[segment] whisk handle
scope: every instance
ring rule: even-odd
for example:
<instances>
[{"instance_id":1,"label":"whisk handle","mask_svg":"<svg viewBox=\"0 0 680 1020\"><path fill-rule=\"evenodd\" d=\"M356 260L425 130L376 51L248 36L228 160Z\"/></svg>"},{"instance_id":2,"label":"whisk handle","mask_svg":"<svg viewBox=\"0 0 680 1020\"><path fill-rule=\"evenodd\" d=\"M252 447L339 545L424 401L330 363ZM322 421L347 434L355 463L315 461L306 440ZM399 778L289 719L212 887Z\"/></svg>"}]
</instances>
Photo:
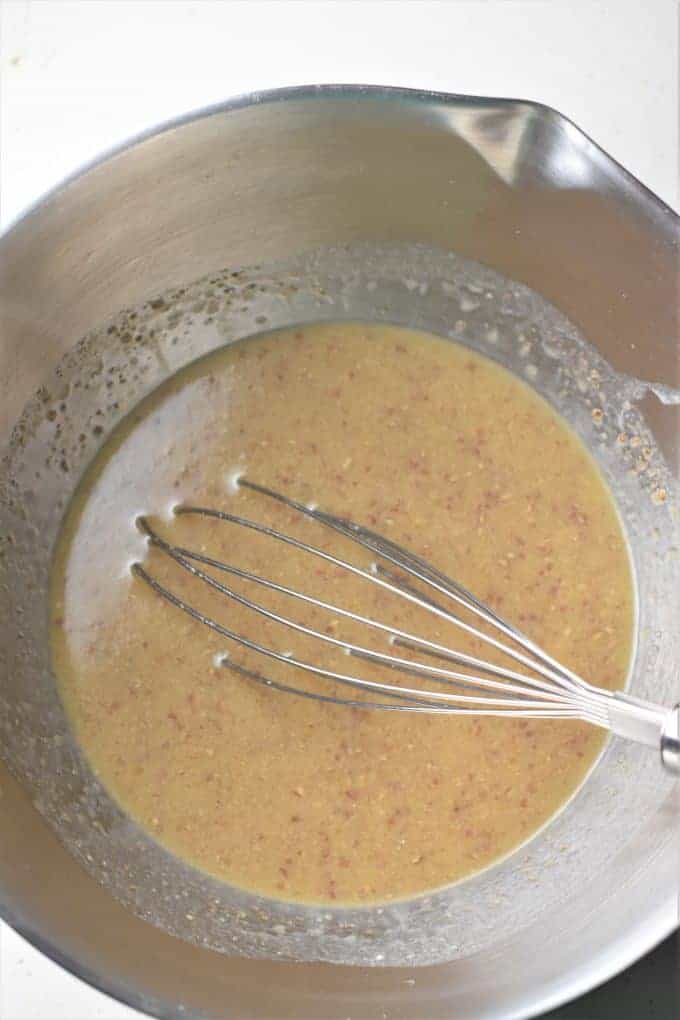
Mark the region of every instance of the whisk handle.
<instances>
[{"instance_id":1,"label":"whisk handle","mask_svg":"<svg viewBox=\"0 0 680 1020\"><path fill-rule=\"evenodd\" d=\"M680 775L680 704L670 710L623 692L607 693L606 703L610 728L613 733L647 746L660 749L662 764L667 771L675 775Z\"/></svg>"},{"instance_id":2,"label":"whisk handle","mask_svg":"<svg viewBox=\"0 0 680 1020\"><path fill-rule=\"evenodd\" d=\"M680 703L667 716L661 735L661 758L663 766L672 774L680 776Z\"/></svg>"}]
</instances>

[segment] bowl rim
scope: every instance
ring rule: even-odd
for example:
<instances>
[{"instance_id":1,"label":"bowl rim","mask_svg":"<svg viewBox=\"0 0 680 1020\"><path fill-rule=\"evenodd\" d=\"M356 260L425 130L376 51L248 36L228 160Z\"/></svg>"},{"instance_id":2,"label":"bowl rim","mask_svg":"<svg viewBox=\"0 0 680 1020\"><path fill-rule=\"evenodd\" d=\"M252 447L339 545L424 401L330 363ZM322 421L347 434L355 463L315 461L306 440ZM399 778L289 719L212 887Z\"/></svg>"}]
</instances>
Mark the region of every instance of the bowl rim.
<instances>
[{"instance_id":1,"label":"bowl rim","mask_svg":"<svg viewBox=\"0 0 680 1020\"><path fill-rule=\"evenodd\" d=\"M18 212L0 231L0 242L20 227L26 219L37 213L61 192L95 169L131 149L156 137L200 120L249 107L296 100L339 99L404 100L420 103L432 102L444 106L460 104L481 109L485 107L526 107L548 119L569 127L584 143L593 148L625 184L632 188L657 213L680 222L680 214L628 170L575 122L554 107L539 101L512 97L482 96L406 87L347 83L321 83L290 86L240 93L225 100L194 109L155 124L104 150L72 171Z\"/></svg>"}]
</instances>

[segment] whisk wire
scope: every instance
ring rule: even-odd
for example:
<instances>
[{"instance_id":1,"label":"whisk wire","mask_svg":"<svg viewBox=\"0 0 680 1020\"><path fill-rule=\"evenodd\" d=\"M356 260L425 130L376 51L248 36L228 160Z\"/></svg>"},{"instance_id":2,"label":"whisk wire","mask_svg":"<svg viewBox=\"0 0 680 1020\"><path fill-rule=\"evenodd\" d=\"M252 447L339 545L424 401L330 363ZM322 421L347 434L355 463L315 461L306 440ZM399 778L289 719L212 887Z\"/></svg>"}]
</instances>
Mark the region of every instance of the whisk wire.
<instances>
[{"instance_id":1,"label":"whisk wire","mask_svg":"<svg viewBox=\"0 0 680 1020\"><path fill-rule=\"evenodd\" d=\"M329 527L397 566L418 580L429 585L517 643L549 670L549 679L573 690L580 691L591 686L556 661L524 634L492 611L466 589L419 557L383 536L359 524L310 507L257 483L241 477L239 485L267 496ZM459 617L430 599L429 604L433 610L477 639L486 643L533 670L543 672L536 662L464 621ZM402 582L397 584L406 595L414 593L413 587ZM426 601L418 592L419 605Z\"/></svg>"},{"instance_id":2,"label":"whisk wire","mask_svg":"<svg viewBox=\"0 0 680 1020\"><path fill-rule=\"evenodd\" d=\"M281 623L300 633L320 640L370 661L426 676L441 683L448 683L452 680L465 682L469 678L467 674L411 662L351 643L306 626L272 611L224 585L192 563L189 558L209 563L213 566L252 580L260 581L296 597L301 594L200 554L189 553L168 543L157 534L146 521L142 520L140 525L151 541L181 566L215 590L276 623ZM415 698L424 704L422 691L357 678L322 668L273 650L224 628L211 618L199 613L175 596L168 599L214 630L254 650L330 680L411 700ZM480 697L431 690L426 697L434 702L479 703ZM484 701L484 707L508 708L516 703L511 699L487 697ZM477 686L505 690L509 685L496 684L483 678L469 677ZM523 709L540 709L545 707L540 701L534 702L524 700ZM166 597L172 594L155 581L155 590ZM553 701L552 695L538 693L537 698ZM141 567L136 571L147 580L151 577ZM361 617L361 620L373 625L377 622ZM320 602L305 596L305 601ZM572 706L566 707L572 715ZM368 573L369 580L375 579ZM358 620L358 614L352 614Z\"/></svg>"},{"instance_id":3,"label":"whisk wire","mask_svg":"<svg viewBox=\"0 0 680 1020\"><path fill-rule=\"evenodd\" d=\"M394 541L352 521L309 506L248 479L239 478L239 486L269 498L336 532L379 558L369 570L269 526L229 512L198 506L178 506L175 514L204 516L251 530L320 559L449 623L528 670L523 672L459 651L196 551L167 542L143 517L138 522L150 543L209 588L263 618L347 653L351 657L413 677L423 678L446 689L436 690L387 683L324 667L273 648L225 626L175 594L137 562L132 571L164 599L200 623L243 648L304 673L367 693L367 700L310 690L270 678L225 654L220 663L241 676L270 689L319 702L362 709L442 714L581 720L652 746L660 746L662 759L669 771L680 771L680 709L668 710L622 693L595 687L553 658L524 633L498 615L464 587ZM255 601L200 568L204 566L386 635L392 647L452 665L435 665L376 650L299 622ZM479 625L469 622L441 601L442 597L473 616ZM496 631L502 639L481 628L481 623ZM451 664L473 671L463 673Z\"/></svg>"}]
</instances>

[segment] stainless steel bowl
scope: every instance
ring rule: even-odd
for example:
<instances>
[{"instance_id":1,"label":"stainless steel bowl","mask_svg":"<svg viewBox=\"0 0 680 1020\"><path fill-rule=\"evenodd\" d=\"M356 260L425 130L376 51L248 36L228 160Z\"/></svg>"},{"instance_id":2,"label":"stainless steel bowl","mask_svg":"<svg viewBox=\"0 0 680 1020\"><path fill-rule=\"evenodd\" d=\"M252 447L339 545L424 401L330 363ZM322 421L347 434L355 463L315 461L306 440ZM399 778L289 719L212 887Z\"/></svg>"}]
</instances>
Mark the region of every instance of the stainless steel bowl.
<instances>
[{"instance_id":1,"label":"stainless steel bowl","mask_svg":"<svg viewBox=\"0 0 680 1020\"><path fill-rule=\"evenodd\" d=\"M640 624L632 690L671 703L679 697L677 522L671 494L678 465L678 218L566 119L537 104L356 87L291 89L240 99L147 135L82 172L34 208L0 240L0 445L0 748L0 912L46 954L122 1001L162 1017L527 1017L578 994L625 966L671 931L678 919L678 796L645 749L613 742L578 795L544 832L510 858L469 882L384 910L325 911L286 907L223 888L173 860L121 816L73 746L50 674L44 614L50 554L66 500L96 444L90 436L78 445L78 426L113 388L101 415L109 428L168 371L210 348L263 327L320 317L386 317L458 336L530 376L582 433L613 483L631 541L640 598ZM117 373L110 386L102 366L119 360L118 341L105 325L122 310L226 267L251 267L235 286L240 299L215 328L187 331L174 346L151 332L157 308L144 306L138 349L146 372ZM590 411L603 403L606 425L594 431ZM488 339L500 315L503 342Z\"/></svg>"}]
</instances>

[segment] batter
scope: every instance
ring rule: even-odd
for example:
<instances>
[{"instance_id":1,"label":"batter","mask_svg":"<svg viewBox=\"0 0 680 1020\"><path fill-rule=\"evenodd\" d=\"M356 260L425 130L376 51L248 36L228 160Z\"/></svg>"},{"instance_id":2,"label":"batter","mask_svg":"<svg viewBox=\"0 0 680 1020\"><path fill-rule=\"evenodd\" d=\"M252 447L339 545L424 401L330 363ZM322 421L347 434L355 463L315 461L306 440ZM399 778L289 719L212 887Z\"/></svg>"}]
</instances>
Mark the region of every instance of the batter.
<instances>
[{"instance_id":1,"label":"batter","mask_svg":"<svg viewBox=\"0 0 680 1020\"><path fill-rule=\"evenodd\" d=\"M579 723L418 716L336 707L265 690L219 664L224 655L281 681L346 696L347 691L242 650L169 605L129 571L137 559L170 589L232 630L321 665L393 682L396 675L348 658L328 645L300 637L217 595L146 544L134 521L143 513L167 539L449 645L489 657L487 651L446 624L336 569L233 525L193 516L173 516L171 507L182 502L224 509L261 521L367 566L371 559L317 525L233 483L237 473L366 524L410 548L450 574L591 682L614 689L624 684L631 650L633 602L628 552L610 495L583 445L540 397L502 367L448 341L390 325L317 324L260 336L228 347L191 366L147 399L114 434L84 478L66 520L53 569L52 640L54 666L73 728L97 775L127 812L169 850L224 881L284 900L352 904L404 898L466 877L510 852L544 825L578 787L604 745L602 732ZM273 609L324 631L388 651L384 637L223 575L220 579Z\"/></svg>"}]
</instances>

